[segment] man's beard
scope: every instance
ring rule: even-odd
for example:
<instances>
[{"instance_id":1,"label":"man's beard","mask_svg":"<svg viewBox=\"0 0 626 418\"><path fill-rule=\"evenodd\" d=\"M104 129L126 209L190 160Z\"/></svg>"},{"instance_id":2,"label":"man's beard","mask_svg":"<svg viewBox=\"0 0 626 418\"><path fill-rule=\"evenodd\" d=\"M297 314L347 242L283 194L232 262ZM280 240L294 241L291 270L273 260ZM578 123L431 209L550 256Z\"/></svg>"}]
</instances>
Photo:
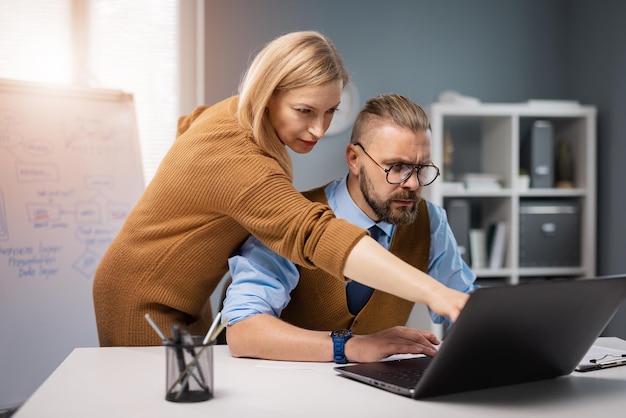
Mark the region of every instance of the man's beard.
<instances>
[{"instance_id":1,"label":"man's beard","mask_svg":"<svg viewBox=\"0 0 626 418\"><path fill-rule=\"evenodd\" d=\"M360 168L359 186L365 200L372 209L378 218L378 220L397 225L404 225L412 223L416 219L418 211L418 204L421 198L417 191L404 190L395 195L391 196L390 199L383 201L377 199L374 188L364 169ZM392 211L391 204L393 200L414 200L413 206L402 206Z\"/></svg>"}]
</instances>

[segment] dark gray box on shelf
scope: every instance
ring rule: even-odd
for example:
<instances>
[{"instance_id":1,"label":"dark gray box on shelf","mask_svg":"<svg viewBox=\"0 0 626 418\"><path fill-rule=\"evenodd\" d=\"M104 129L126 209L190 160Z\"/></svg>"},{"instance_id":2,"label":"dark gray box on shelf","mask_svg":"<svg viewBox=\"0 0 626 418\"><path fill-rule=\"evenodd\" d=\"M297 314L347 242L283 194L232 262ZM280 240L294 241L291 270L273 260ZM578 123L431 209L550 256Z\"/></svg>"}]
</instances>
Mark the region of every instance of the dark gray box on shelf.
<instances>
[{"instance_id":1,"label":"dark gray box on shelf","mask_svg":"<svg viewBox=\"0 0 626 418\"><path fill-rule=\"evenodd\" d=\"M580 207L578 202L570 200L522 200L520 204L520 232L519 267L573 267L580 266L580 249L581 245L580 220Z\"/></svg>"}]
</instances>

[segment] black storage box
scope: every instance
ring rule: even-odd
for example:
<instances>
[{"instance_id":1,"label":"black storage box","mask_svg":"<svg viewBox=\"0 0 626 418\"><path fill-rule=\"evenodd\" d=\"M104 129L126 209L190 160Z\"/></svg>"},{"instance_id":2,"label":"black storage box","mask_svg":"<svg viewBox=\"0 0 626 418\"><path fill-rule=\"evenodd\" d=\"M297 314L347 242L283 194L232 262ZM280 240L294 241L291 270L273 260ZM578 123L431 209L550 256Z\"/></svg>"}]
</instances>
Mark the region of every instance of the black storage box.
<instances>
[{"instance_id":1,"label":"black storage box","mask_svg":"<svg viewBox=\"0 0 626 418\"><path fill-rule=\"evenodd\" d=\"M519 267L573 267L580 266L580 208L578 202L570 200L522 200L520 204L520 234Z\"/></svg>"}]
</instances>

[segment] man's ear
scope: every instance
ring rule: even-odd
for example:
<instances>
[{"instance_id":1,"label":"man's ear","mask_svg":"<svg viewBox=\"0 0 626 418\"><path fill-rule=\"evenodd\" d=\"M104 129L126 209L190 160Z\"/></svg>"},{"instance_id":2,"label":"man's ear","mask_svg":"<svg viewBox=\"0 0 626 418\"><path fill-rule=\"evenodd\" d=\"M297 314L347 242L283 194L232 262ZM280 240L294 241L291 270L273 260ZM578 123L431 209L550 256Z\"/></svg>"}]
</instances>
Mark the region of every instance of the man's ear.
<instances>
[{"instance_id":1,"label":"man's ear","mask_svg":"<svg viewBox=\"0 0 626 418\"><path fill-rule=\"evenodd\" d=\"M349 144L346 149L346 162L348 166L351 175L358 176L359 172L359 167L358 163L359 161L359 157L358 153L354 144Z\"/></svg>"}]
</instances>

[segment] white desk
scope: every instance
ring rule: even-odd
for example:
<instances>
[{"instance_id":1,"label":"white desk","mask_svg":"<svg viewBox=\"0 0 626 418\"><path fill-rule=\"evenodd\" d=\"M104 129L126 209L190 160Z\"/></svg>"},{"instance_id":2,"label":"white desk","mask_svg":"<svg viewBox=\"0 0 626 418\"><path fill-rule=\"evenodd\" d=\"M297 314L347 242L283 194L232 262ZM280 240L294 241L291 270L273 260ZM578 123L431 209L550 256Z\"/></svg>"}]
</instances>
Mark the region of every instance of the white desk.
<instances>
[{"instance_id":1,"label":"white desk","mask_svg":"<svg viewBox=\"0 0 626 418\"><path fill-rule=\"evenodd\" d=\"M209 401L193 404L178 404L165 401L165 353L163 347L117 348L77 348L69 356L17 412L14 418L45 417L105 417L109 418L140 417L203 417L389 417L407 413L412 416L433 417L538 416L565 417L622 416L626 407L626 366L585 373L575 373L562 378L458 394L419 401L394 394L337 376L331 363L294 363L231 358L227 346L217 346L215 352L215 398ZM626 341L615 338L600 338L598 345L626 350Z\"/></svg>"}]
</instances>

